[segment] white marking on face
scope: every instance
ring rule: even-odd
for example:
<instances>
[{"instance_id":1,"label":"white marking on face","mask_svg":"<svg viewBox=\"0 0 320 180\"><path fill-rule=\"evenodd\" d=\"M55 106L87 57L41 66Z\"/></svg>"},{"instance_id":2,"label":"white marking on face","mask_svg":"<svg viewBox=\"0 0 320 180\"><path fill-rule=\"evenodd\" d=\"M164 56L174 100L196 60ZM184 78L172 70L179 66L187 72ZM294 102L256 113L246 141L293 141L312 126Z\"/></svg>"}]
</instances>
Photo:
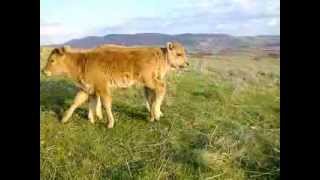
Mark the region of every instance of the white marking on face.
<instances>
[{"instance_id":1,"label":"white marking on face","mask_svg":"<svg viewBox=\"0 0 320 180\"><path fill-rule=\"evenodd\" d=\"M53 74L49 71L44 71L44 74L49 77Z\"/></svg>"}]
</instances>

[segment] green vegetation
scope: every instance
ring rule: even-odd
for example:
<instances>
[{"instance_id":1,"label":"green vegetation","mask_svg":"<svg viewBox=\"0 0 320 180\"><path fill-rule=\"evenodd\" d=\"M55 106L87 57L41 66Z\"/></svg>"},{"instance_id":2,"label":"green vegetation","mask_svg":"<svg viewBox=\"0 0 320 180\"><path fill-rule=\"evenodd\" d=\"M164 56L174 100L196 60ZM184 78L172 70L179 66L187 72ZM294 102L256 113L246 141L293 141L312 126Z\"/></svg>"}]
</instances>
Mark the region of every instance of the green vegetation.
<instances>
[{"instance_id":1,"label":"green vegetation","mask_svg":"<svg viewBox=\"0 0 320 180\"><path fill-rule=\"evenodd\" d=\"M171 73L168 79L168 92L163 105L162 110L165 116L159 122L151 123L147 121L148 114L144 105L143 91L138 88L131 88L127 90L119 90L114 93L113 112L117 121L113 129L106 129L106 120L101 120L93 125L87 121L87 104L76 110L69 124L61 124L59 120L62 113L71 104L76 92L76 87L69 80L62 78L46 78L40 72L41 84L40 88L41 132L40 140L41 144L41 179L147 179L230 179L234 180L257 179L279 179L280 173L280 144L279 140L280 132L280 97L279 86L280 82L279 63L277 59L266 58L256 61L244 56L230 56L226 57L214 57L203 59L190 58L191 67L184 72ZM43 51L41 65L45 64L45 58L49 52Z\"/></svg>"}]
</instances>

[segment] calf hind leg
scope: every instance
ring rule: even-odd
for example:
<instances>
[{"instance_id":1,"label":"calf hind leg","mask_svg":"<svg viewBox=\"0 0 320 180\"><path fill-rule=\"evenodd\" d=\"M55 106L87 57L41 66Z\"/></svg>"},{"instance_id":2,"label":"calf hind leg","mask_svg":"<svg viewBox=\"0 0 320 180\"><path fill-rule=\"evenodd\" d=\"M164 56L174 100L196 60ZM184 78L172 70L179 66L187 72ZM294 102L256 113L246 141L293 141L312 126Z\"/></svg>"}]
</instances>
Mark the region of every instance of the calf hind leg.
<instances>
[{"instance_id":1,"label":"calf hind leg","mask_svg":"<svg viewBox=\"0 0 320 180\"><path fill-rule=\"evenodd\" d=\"M68 121L72 115L75 110L85 102L86 102L88 98L88 94L83 91L79 91L76 96L73 103L70 107L65 113L61 121L63 123L69 122Z\"/></svg>"}]
</instances>

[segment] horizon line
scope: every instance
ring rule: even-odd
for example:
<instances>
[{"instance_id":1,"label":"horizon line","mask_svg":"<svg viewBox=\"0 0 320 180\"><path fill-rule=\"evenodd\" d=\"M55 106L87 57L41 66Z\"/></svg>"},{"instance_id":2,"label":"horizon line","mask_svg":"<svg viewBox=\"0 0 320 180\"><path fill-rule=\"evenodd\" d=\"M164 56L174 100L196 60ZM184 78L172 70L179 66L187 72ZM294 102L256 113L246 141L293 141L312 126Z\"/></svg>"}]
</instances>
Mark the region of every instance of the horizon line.
<instances>
[{"instance_id":1,"label":"horizon line","mask_svg":"<svg viewBox=\"0 0 320 180\"><path fill-rule=\"evenodd\" d=\"M80 40L85 38L100 37L104 37L112 35L131 35L148 34L155 34L168 35L173 36L190 34L191 35L224 35L236 37L251 37L268 36L280 36L280 34L269 34L251 35L234 35L226 33L180 33L176 34L164 33L148 32L144 32L142 33L114 33L103 35L90 35L77 38L73 38L61 43L55 43L41 44L41 40L40 42L40 46L47 46L60 45L70 42L68 41L76 40Z\"/></svg>"}]
</instances>

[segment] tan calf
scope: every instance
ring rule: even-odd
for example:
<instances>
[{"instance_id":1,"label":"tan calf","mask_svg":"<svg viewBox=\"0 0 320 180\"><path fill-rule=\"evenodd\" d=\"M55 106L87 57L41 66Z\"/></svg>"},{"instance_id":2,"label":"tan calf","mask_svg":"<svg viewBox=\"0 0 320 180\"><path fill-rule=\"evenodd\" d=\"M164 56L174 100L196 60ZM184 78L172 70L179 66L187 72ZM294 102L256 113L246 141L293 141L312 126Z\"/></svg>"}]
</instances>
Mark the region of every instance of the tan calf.
<instances>
[{"instance_id":1,"label":"tan calf","mask_svg":"<svg viewBox=\"0 0 320 180\"><path fill-rule=\"evenodd\" d=\"M70 78L77 83L81 90L77 95L74 102L64 115L62 122L67 122L76 108L85 102L91 97L97 99L101 98L102 103L106 110L109 122L107 127L111 129L114 125L114 120L111 109L112 101L111 91L115 88L120 88L129 87L134 84L139 84L144 86L146 96L150 111L150 121L159 120L161 114L160 107L165 95L166 86L164 77L170 68L182 68L187 65L186 56L184 48L180 43L175 42L173 43L169 42L165 48L138 47L128 48L117 47L111 48L106 48L102 50L79 52L74 52L68 51L64 48L58 48L54 49L48 59L48 63L44 69L44 73L49 76L52 75L64 75ZM99 106L90 103L92 107Z\"/></svg>"},{"instance_id":2,"label":"tan calf","mask_svg":"<svg viewBox=\"0 0 320 180\"><path fill-rule=\"evenodd\" d=\"M103 115L101 105L101 101L99 96L89 96L89 105L88 118L91 123L93 123L95 122L95 118L97 115L98 119L102 119L103 117ZM128 48L125 46L113 44L104 44L94 48L89 49L77 48L71 48L71 46L64 46L65 50L69 52L85 52L96 51L100 51L107 48ZM80 97L83 97L80 95L84 93L83 92L79 92L79 96L76 96L72 108L68 111L70 115L64 117L63 122L67 120L71 115L76 108L82 104L81 101Z\"/></svg>"},{"instance_id":3,"label":"tan calf","mask_svg":"<svg viewBox=\"0 0 320 180\"><path fill-rule=\"evenodd\" d=\"M99 96L93 97L94 96L89 96L89 105L88 118L91 123L93 123L95 122L95 118L97 115L98 119L102 119L103 117L101 103L100 97ZM80 48L71 48L71 46L64 46L65 50L69 52L82 52L99 51L104 50L107 48L111 49L114 48L132 48L133 46L127 47L129 46L125 46L114 44L104 44L100 45L95 48L86 49ZM75 98L73 105L74 103L74 105L72 109L74 109L78 108L77 104L81 105L82 104L77 102L80 101L79 98ZM148 102L149 101L146 102L147 109L150 113L150 108ZM66 121L67 117L70 117L68 116L64 116L66 117L62 120L65 121ZM162 117L162 112L160 112L160 113ZM73 113L69 113L67 114L71 114Z\"/></svg>"}]
</instances>

